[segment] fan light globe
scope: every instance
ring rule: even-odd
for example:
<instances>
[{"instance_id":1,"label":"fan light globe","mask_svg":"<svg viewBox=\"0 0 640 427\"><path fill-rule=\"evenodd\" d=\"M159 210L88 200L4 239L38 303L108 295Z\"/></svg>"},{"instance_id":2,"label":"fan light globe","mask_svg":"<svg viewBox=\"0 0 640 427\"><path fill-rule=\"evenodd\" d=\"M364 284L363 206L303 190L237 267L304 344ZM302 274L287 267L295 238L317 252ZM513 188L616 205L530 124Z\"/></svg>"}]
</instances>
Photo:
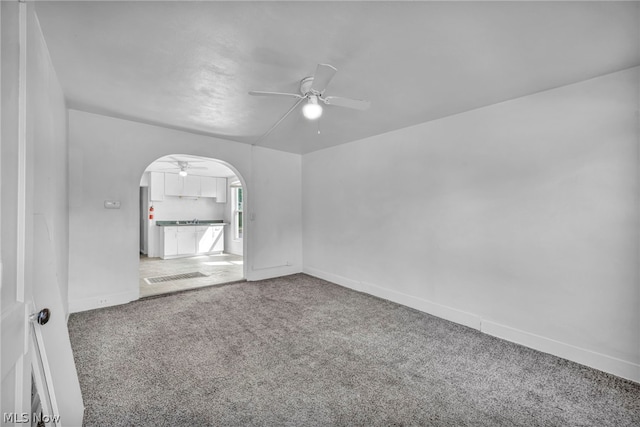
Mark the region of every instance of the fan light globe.
<instances>
[{"instance_id":1,"label":"fan light globe","mask_svg":"<svg viewBox=\"0 0 640 427\"><path fill-rule=\"evenodd\" d=\"M187 175L187 171L185 170L180 170L179 175L179 176L184 177L188 176Z\"/></svg>"},{"instance_id":2,"label":"fan light globe","mask_svg":"<svg viewBox=\"0 0 640 427\"><path fill-rule=\"evenodd\" d=\"M302 111L304 116L308 119L313 120L317 119L321 116L323 111L322 106L317 103L317 99L313 98L310 98L308 103L303 106Z\"/></svg>"}]
</instances>

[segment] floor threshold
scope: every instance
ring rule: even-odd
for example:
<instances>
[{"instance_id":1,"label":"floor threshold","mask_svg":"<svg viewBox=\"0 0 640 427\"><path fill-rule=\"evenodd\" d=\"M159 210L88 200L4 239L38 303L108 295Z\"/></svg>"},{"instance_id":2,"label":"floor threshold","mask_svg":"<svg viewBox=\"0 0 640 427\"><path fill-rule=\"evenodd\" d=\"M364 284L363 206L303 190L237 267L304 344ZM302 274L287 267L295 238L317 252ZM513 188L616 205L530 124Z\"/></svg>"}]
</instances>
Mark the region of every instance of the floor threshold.
<instances>
[{"instance_id":1,"label":"floor threshold","mask_svg":"<svg viewBox=\"0 0 640 427\"><path fill-rule=\"evenodd\" d=\"M196 291L204 289L229 286L247 282L246 278L229 282L221 283L217 283L209 285L195 287L176 290L163 293L159 294L145 296L141 296L138 300L145 300L165 297L178 294Z\"/></svg>"}]
</instances>

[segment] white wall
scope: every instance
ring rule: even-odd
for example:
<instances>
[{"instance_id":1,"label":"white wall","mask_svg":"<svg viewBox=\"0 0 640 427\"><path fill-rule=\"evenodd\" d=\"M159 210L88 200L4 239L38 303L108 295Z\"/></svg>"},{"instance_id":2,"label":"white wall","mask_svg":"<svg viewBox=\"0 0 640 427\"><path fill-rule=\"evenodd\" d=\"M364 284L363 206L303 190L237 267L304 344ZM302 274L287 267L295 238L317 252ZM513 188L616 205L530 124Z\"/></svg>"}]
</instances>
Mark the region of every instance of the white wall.
<instances>
[{"instance_id":1,"label":"white wall","mask_svg":"<svg viewBox=\"0 0 640 427\"><path fill-rule=\"evenodd\" d=\"M244 223L245 232L249 233L248 247L244 245L245 255L245 263L249 262L256 278L273 277L273 271L285 269L302 264L302 233L301 222L302 214L301 191L301 165L300 156L272 150L261 149L253 152L253 167L252 176L254 184L259 190L252 190L252 186L244 187L246 217ZM258 242L281 242L281 248L274 248L267 245L257 245ZM260 206L258 210L253 207Z\"/></svg>"},{"instance_id":2,"label":"white wall","mask_svg":"<svg viewBox=\"0 0 640 427\"><path fill-rule=\"evenodd\" d=\"M638 68L636 68L320 151L303 156L304 271L441 316L478 329L640 382L640 292L638 272Z\"/></svg>"},{"instance_id":3,"label":"white wall","mask_svg":"<svg viewBox=\"0 0 640 427\"><path fill-rule=\"evenodd\" d=\"M301 156L219 139L73 110L69 110L70 226L69 298L71 312L126 302L138 298L139 220L139 189L140 179L146 167L161 156L178 153L214 158L225 162L246 181L247 206L257 219L248 223L245 256L246 278L250 280L296 273L302 270L301 247ZM108 210L103 208L104 200L121 200L121 210ZM280 215L281 210L285 210L288 214Z\"/></svg>"}]
</instances>

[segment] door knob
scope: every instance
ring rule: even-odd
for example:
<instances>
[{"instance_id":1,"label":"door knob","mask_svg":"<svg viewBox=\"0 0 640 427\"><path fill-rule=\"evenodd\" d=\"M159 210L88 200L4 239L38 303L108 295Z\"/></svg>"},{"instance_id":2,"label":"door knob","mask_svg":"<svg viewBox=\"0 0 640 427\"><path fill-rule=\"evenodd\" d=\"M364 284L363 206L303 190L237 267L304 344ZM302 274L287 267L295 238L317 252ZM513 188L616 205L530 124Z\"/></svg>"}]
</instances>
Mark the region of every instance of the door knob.
<instances>
[{"instance_id":1,"label":"door knob","mask_svg":"<svg viewBox=\"0 0 640 427\"><path fill-rule=\"evenodd\" d=\"M33 321L41 325L44 325L49 321L51 314L50 310L48 308L44 308L38 312L33 314L29 317L30 321Z\"/></svg>"}]
</instances>

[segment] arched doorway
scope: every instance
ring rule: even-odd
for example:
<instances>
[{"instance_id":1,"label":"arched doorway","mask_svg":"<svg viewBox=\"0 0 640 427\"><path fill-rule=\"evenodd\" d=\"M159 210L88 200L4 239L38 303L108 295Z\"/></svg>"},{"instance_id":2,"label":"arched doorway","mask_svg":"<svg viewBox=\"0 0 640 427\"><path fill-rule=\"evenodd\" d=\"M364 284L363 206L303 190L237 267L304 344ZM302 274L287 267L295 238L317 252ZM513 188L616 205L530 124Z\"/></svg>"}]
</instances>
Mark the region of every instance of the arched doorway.
<instances>
[{"instance_id":1,"label":"arched doorway","mask_svg":"<svg viewBox=\"0 0 640 427\"><path fill-rule=\"evenodd\" d=\"M216 159L180 154L161 157L153 162L145 169L140 182L140 248L139 281L141 298L243 280L246 276L244 257L246 235L244 231L243 214L246 195L244 180L232 166Z\"/></svg>"}]
</instances>

